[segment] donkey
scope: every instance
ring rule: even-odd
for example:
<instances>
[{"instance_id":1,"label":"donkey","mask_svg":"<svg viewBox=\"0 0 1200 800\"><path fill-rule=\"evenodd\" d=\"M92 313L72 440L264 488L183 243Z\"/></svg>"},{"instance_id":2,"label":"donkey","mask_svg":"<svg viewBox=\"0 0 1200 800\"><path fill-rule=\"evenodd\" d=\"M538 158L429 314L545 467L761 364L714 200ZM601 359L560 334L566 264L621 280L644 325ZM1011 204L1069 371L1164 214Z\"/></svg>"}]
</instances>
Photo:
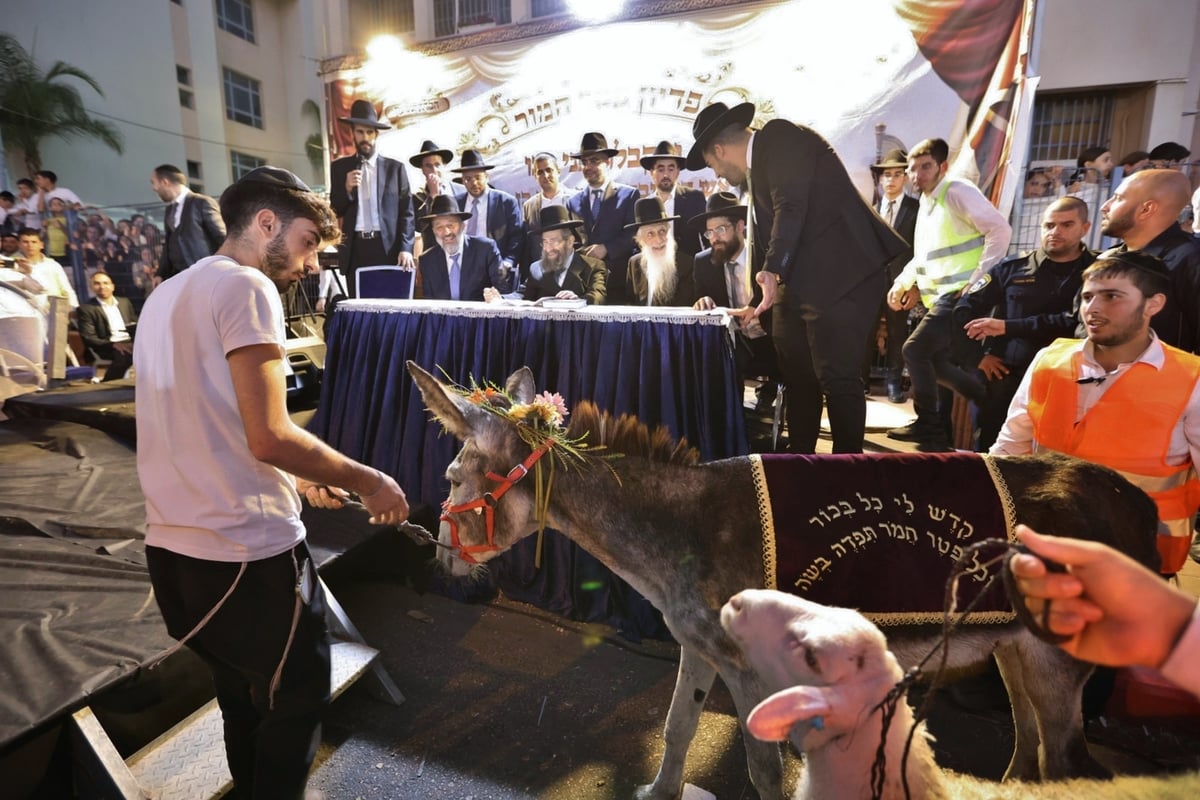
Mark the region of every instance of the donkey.
<instances>
[{"instance_id":1,"label":"donkey","mask_svg":"<svg viewBox=\"0 0 1200 800\"><path fill-rule=\"evenodd\" d=\"M454 573L464 575L546 524L562 532L618 574L658 608L681 649L678 675L664 730L665 749L656 779L635 792L640 800L674 800L681 796L685 756L716 674L720 674L735 703L743 732L751 781L762 798L784 798L781 754L777 745L760 741L746 732L747 715L770 691L722 627L719 609L736 592L765 586L761 530L755 514L756 490L748 456L700 464L695 450L626 416L617 421L585 401L573 410L566 434L552 442L536 435L527 412L535 399L532 373L525 367L510 375L503 392L476 390L473 396L442 383L410 360L407 365L430 411L464 445L446 472L451 488L442 517L440 562ZM983 663L994 653L1012 701L1017 742L1005 778L1045 779L1108 774L1088 753L1082 727L1081 692L1093 666L1077 661L1015 623L965 627L950 640L948 665L958 669ZM1104 541L1148 565L1156 565L1156 507L1142 492L1106 468L1062 456L1029 456L996 460L1015 505L1017 519L1045 532ZM938 640L940 625L895 626L889 636L893 652L905 667L918 663ZM569 445L585 440L584 450Z\"/></svg>"}]
</instances>

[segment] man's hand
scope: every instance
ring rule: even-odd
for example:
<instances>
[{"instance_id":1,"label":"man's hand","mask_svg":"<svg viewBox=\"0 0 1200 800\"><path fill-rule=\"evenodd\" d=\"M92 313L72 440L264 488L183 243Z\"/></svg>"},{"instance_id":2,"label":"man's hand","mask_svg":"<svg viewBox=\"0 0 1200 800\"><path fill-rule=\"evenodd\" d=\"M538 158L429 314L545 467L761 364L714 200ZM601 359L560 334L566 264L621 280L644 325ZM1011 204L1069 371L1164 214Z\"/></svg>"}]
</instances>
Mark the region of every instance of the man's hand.
<instances>
[{"instance_id":1,"label":"man's hand","mask_svg":"<svg viewBox=\"0 0 1200 800\"><path fill-rule=\"evenodd\" d=\"M1001 336L1005 334L1006 328L1006 320L986 317L972 320L964 325L964 330L969 338L976 340L981 340L988 337Z\"/></svg>"},{"instance_id":2,"label":"man's hand","mask_svg":"<svg viewBox=\"0 0 1200 800\"><path fill-rule=\"evenodd\" d=\"M401 251L398 256L397 265L406 270L411 271L416 268L415 260L411 252Z\"/></svg>"},{"instance_id":3,"label":"man's hand","mask_svg":"<svg viewBox=\"0 0 1200 800\"><path fill-rule=\"evenodd\" d=\"M434 173L430 173L425 176L426 180L426 189L427 195L431 198L435 197L441 194L441 185L438 176Z\"/></svg>"},{"instance_id":4,"label":"man's hand","mask_svg":"<svg viewBox=\"0 0 1200 800\"><path fill-rule=\"evenodd\" d=\"M593 244L583 249L583 254L587 256L599 259L604 260L607 255L607 249L605 245L601 244Z\"/></svg>"},{"instance_id":5,"label":"man's hand","mask_svg":"<svg viewBox=\"0 0 1200 800\"><path fill-rule=\"evenodd\" d=\"M715 301L710 296L705 296L700 298L694 303L693 308L695 310L705 311L714 309L716 306Z\"/></svg>"},{"instance_id":6,"label":"man's hand","mask_svg":"<svg viewBox=\"0 0 1200 800\"><path fill-rule=\"evenodd\" d=\"M919 289L914 285L906 290L893 286L889 291L887 295L887 305L894 311L908 311L915 307L920 298Z\"/></svg>"},{"instance_id":7,"label":"man's hand","mask_svg":"<svg viewBox=\"0 0 1200 800\"><path fill-rule=\"evenodd\" d=\"M763 299L749 316L752 317L760 315L772 307L775 301L776 295L779 288L778 278L775 273L762 270L756 276L756 281L763 290ZM747 317L739 311L735 312L731 311L732 315L739 316L745 322Z\"/></svg>"},{"instance_id":8,"label":"man's hand","mask_svg":"<svg viewBox=\"0 0 1200 800\"><path fill-rule=\"evenodd\" d=\"M357 170L352 170L347 173L345 184L347 193L350 194L360 185L361 179L361 170L355 169Z\"/></svg>"},{"instance_id":9,"label":"man's hand","mask_svg":"<svg viewBox=\"0 0 1200 800\"><path fill-rule=\"evenodd\" d=\"M296 482L298 491L313 508L338 509L344 507L345 503L349 498L349 494L343 489L313 482L297 477Z\"/></svg>"},{"instance_id":10,"label":"man's hand","mask_svg":"<svg viewBox=\"0 0 1200 800\"><path fill-rule=\"evenodd\" d=\"M372 524L383 525L394 525L404 521L409 516L409 507L404 492L393 478L377 470L380 480L380 485L375 491L368 495L360 495L360 499L371 515L368 521Z\"/></svg>"},{"instance_id":11,"label":"man's hand","mask_svg":"<svg viewBox=\"0 0 1200 800\"><path fill-rule=\"evenodd\" d=\"M493 287L484 287L483 294L483 298L485 302L492 303L501 301L502 299L501 293Z\"/></svg>"},{"instance_id":12,"label":"man's hand","mask_svg":"<svg viewBox=\"0 0 1200 800\"><path fill-rule=\"evenodd\" d=\"M571 300L578 299L578 295L572 290L560 290L554 297L558 300Z\"/></svg>"},{"instance_id":13,"label":"man's hand","mask_svg":"<svg viewBox=\"0 0 1200 800\"><path fill-rule=\"evenodd\" d=\"M1011 370L1002 359L992 354L988 354L983 356L978 364L978 368L985 376L990 381L1000 380L1008 376Z\"/></svg>"},{"instance_id":14,"label":"man's hand","mask_svg":"<svg viewBox=\"0 0 1200 800\"><path fill-rule=\"evenodd\" d=\"M111 344L114 350L126 354L131 354L133 349L132 342L130 341L122 341L120 342L112 342Z\"/></svg>"}]
</instances>

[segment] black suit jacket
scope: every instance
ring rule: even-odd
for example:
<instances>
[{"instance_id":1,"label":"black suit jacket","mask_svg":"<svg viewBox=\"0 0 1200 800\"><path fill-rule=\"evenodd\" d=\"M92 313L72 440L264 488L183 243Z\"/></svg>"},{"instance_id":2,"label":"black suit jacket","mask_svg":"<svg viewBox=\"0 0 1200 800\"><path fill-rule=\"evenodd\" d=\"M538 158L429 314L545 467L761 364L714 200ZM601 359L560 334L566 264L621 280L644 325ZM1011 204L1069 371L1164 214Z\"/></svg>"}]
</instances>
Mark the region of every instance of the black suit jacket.
<instances>
[{"instance_id":1,"label":"black suit jacket","mask_svg":"<svg viewBox=\"0 0 1200 800\"><path fill-rule=\"evenodd\" d=\"M495 242L500 252L502 260L507 261L514 268L519 266L523 247L525 234L523 225L521 208L515 196L490 186L486 194L487 220L486 236ZM469 209L472 199L468 192L458 197L460 208L465 211ZM467 219L464 224L469 228L474 219Z\"/></svg>"},{"instance_id":2,"label":"black suit jacket","mask_svg":"<svg viewBox=\"0 0 1200 800\"><path fill-rule=\"evenodd\" d=\"M489 286L503 292L508 291L509 280L501 265L500 252L492 239L465 236L460 264L460 300L484 301L483 290ZM420 256L419 267L422 283L422 296L426 299L451 300L447 255L442 247L438 246Z\"/></svg>"},{"instance_id":3,"label":"black suit jacket","mask_svg":"<svg viewBox=\"0 0 1200 800\"><path fill-rule=\"evenodd\" d=\"M633 187L610 183L601 201L597 217L593 219L591 211L591 191L587 184L565 202L572 216L584 220L583 236L586 244L603 244L608 252L604 261L610 272L609 289L610 301L617 303L624 302L627 266L634 249L633 231L625 228L635 222L635 205L639 197L638 190Z\"/></svg>"},{"instance_id":4,"label":"black suit jacket","mask_svg":"<svg viewBox=\"0 0 1200 800\"><path fill-rule=\"evenodd\" d=\"M706 211L706 201L703 192L678 185L675 190L674 214L682 218L674 223L674 236L679 251L694 256L701 250L701 238L697 230L688 224L690 219Z\"/></svg>"},{"instance_id":5,"label":"black suit jacket","mask_svg":"<svg viewBox=\"0 0 1200 800\"><path fill-rule=\"evenodd\" d=\"M561 291L572 291L579 297L587 300L588 304L605 304L607 297L607 285L608 271L602 260L584 256L579 253L573 253L571 262L567 265L567 274L560 288L554 277L540 275L540 261L531 266L531 273L522 290L523 299L535 301L544 297L553 297ZM539 277L531 277L535 273Z\"/></svg>"},{"instance_id":6,"label":"black suit jacket","mask_svg":"<svg viewBox=\"0 0 1200 800\"><path fill-rule=\"evenodd\" d=\"M84 344L90 349L101 351L109 346L112 334L110 323L98 299L93 298L79 306L76 319L79 332ZM137 321L137 315L130 300L123 297L115 297L120 313L127 327Z\"/></svg>"},{"instance_id":7,"label":"black suit jacket","mask_svg":"<svg viewBox=\"0 0 1200 800\"><path fill-rule=\"evenodd\" d=\"M225 239L226 231L217 203L213 198L189 191L183 202L178 226L172 227L168 219L165 226L166 234L158 274L161 278L165 279L184 270L203 258L210 256L218 249Z\"/></svg>"},{"instance_id":8,"label":"black suit jacket","mask_svg":"<svg viewBox=\"0 0 1200 800\"><path fill-rule=\"evenodd\" d=\"M390 265L397 263L400 251L412 253L414 235L414 215L406 169L403 162L377 155L375 187L382 243ZM339 267L345 271L349 268L368 265L350 264L350 242L356 231L358 208L358 190L351 196L346 189L346 178L349 172L358 168L358 156L347 156L334 161L331 166L330 189L330 203L335 213L340 217L344 240L339 249Z\"/></svg>"},{"instance_id":9,"label":"black suit jacket","mask_svg":"<svg viewBox=\"0 0 1200 800\"><path fill-rule=\"evenodd\" d=\"M832 147L815 131L778 118L767 123L754 137L750 174L754 192L756 263L777 274L801 303L825 308L904 252L906 244L861 197Z\"/></svg>"},{"instance_id":10,"label":"black suit jacket","mask_svg":"<svg viewBox=\"0 0 1200 800\"><path fill-rule=\"evenodd\" d=\"M524 234L523 256L520 264L523 275L528 275L528 267L542 258L541 247L540 214L542 207L543 197L540 191L526 200L522 207ZM568 208L568 216L573 219L582 219L572 212Z\"/></svg>"},{"instance_id":11,"label":"black suit jacket","mask_svg":"<svg viewBox=\"0 0 1200 800\"><path fill-rule=\"evenodd\" d=\"M900 205L895 214L893 230L902 237L908 246L903 253L892 259L888 266L889 287L903 268L913 258L913 245L915 234L915 228L919 211L919 201L915 198L906 194L901 197Z\"/></svg>"},{"instance_id":12,"label":"black suit jacket","mask_svg":"<svg viewBox=\"0 0 1200 800\"><path fill-rule=\"evenodd\" d=\"M682 306L691 307L696 299L693 275L693 256L677 251L675 260L677 279L675 290L669 302L655 302L651 305L664 306ZM626 301L631 304L646 306L649 288L643 263L644 255L640 253L631 257L628 267Z\"/></svg>"}]
</instances>

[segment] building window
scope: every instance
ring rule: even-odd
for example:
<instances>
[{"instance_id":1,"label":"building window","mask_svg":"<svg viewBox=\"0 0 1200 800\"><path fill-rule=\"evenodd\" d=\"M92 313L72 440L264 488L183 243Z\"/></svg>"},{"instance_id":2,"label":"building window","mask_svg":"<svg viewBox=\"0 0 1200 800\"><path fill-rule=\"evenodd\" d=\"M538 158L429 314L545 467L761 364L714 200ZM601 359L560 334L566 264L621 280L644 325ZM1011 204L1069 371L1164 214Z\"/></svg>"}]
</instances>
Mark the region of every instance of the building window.
<instances>
[{"instance_id":1,"label":"building window","mask_svg":"<svg viewBox=\"0 0 1200 800\"><path fill-rule=\"evenodd\" d=\"M266 160L246 154L231 150L230 155L232 174L232 180L235 182L239 180L246 174L252 170L266 165Z\"/></svg>"},{"instance_id":2,"label":"building window","mask_svg":"<svg viewBox=\"0 0 1200 800\"><path fill-rule=\"evenodd\" d=\"M186 169L189 180L189 182L202 179L202 167L200 162L191 160L186 160Z\"/></svg>"},{"instance_id":3,"label":"building window","mask_svg":"<svg viewBox=\"0 0 1200 800\"><path fill-rule=\"evenodd\" d=\"M227 68L223 68L226 115L228 119L258 128L263 128L260 86L259 81Z\"/></svg>"},{"instance_id":4,"label":"building window","mask_svg":"<svg viewBox=\"0 0 1200 800\"><path fill-rule=\"evenodd\" d=\"M253 19L250 0L216 0L216 7L218 24L220 28L251 43L255 42Z\"/></svg>"},{"instance_id":5,"label":"building window","mask_svg":"<svg viewBox=\"0 0 1200 800\"><path fill-rule=\"evenodd\" d=\"M531 5L531 16L535 18L555 15L568 12L566 0L532 0Z\"/></svg>"},{"instance_id":6,"label":"building window","mask_svg":"<svg viewBox=\"0 0 1200 800\"><path fill-rule=\"evenodd\" d=\"M177 78L177 83L184 86L191 86L191 72L189 68L176 64Z\"/></svg>"},{"instance_id":7,"label":"building window","mask_svg":"<svg viewBox=\"0 0 1200 800\"><path fill-rule=\"evenodd\" d=\"M192 92L189 89L179 88L179 99L181 107L189 109L194 109L194 97Z\"/></svg>"},{"instance_id":8,"label":"building window","mask_svg":"<svg viewBox=\"0 0 1200 800\"><path fill-rule=\"evenodd\" d=\"M1087 91L1089 92L1039 95L1035 100L1031 133L1029 161L1034 162L1060 161L1073 163L1081 152L1088 147L1109 144L1111 138L1115 99L1115 93L1111 91Z\"/></svg>"},{"instance_id":9,"label":"building window","mask_svg":"<svg viewBox=\"0 0 1200 800\"><path fill-rule=\"evenodd\" d=\"M511 0L435 0L433 5L435 36L440 37L455 35L461 28L488 24L501 25L510 24L512 20L511 11Z\"/></svg>"}]
</instances>

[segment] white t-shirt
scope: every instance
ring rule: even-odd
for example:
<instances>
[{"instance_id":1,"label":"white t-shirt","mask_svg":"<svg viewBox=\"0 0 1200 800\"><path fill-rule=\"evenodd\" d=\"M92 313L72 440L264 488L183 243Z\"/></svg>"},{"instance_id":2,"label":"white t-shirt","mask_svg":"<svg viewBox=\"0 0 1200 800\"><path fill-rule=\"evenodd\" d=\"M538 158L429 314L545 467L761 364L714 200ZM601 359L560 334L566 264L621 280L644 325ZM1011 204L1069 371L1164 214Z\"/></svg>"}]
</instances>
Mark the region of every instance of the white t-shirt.
<instances>
[{"instance_id":1,"label":"white t-shirt","mask_svg":"<svg viewBox=\"0 0 1200 800\"><path fill-rule=\"evenodd\" d=\"M199 559L229 562L260 560L287 551L304 538L298 494L291 475L257 459L250 453L226 357L233 350L256 343L283 346L285 339L283 310L278 288L258 269L242 266L221 255L203 259L159 286L148 299L139 320L138 346L134 352L137 387L138 472L147 506L147 544Z\"/></svg>"},{"instance_id":2,"label":"white t-shirt","mask_svg":"<svg viewBox=\"0 0 1200 800\"><path fill-rule=\"evenodd\" d=\"M42 260L35 264L31 264L32 277L43 286L46 295L52 295L66 298L71 309L76 309L79 305L78 297L63 267L53 259L43 256ZM44 312L48 306L44 305Z\"/></svg>"}]
</instances>

